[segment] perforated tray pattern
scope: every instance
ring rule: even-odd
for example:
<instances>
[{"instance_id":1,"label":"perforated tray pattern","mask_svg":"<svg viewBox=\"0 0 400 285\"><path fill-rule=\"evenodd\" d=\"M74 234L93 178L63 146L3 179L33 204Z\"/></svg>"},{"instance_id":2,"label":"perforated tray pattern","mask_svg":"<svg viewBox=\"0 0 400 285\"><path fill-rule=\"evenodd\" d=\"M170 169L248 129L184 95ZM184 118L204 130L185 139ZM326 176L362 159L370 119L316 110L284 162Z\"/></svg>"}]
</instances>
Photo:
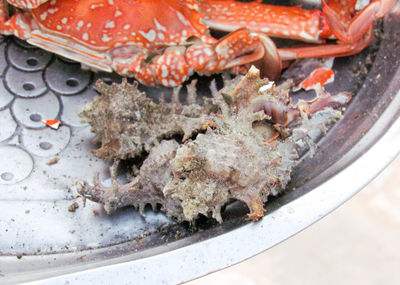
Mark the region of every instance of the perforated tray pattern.
<instances>
[{"instance_id":1,"label":"perforated tray pattern","mask_svg":"<svg viewBox=\"0 0 400 285\"><path fill-rule=\"evenodd\" d=\"M90 151L94 146L89 142L93 136L88 125L77 115L77 111L97 96L93 83L98 77L107 80L116 75L96 74L81 68L80 64L58 57L13 38L3 38L0 44L0 205L1 212L0 223L0 251L2 255L34 254L40 252L41 254L80 250L117 244L134 238L141 233L155 231L160 223L169 222L163 215L148 212L145 219L135 211L122 211L111 217L105 215L100 205L87 201L85 209L71 186L77 181L92 181L95 174L99 171L101 180L107 179L109 165L93 156ZM58 119L63 123L57 131L44 125L41 119ZM68 207L76 201L80 207L74 212L68 211ZM55 158L59 159L57 163L49 165L49 161Z\"/></svg>"}]
</instances>

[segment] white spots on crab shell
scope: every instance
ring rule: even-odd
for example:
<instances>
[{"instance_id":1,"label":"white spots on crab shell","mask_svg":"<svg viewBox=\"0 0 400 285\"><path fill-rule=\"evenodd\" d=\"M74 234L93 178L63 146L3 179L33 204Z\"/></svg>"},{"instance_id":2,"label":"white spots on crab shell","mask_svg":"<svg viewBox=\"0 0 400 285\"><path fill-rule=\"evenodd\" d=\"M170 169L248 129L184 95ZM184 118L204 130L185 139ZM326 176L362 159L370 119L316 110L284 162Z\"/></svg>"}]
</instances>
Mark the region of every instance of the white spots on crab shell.
<instances>
[{"instance_id":1,"label":"white spots on crab shell","mask_svg":"<svg viewBox=\"0 0 400 285\"><path fill-rule=\"evenodd\" d=\"M131 25L129 24L127 24L123 26L124 31L125 30L129 30L131 27Z\"/></svg>"},{"instance_id":2,"label":"white spots on crab shell","mask_svg":"<svg viewBox=\"0 0 400 285\"><path fill-rule=\"evenodd\" d=\"M84 25L85 24L83 20L79 20L77 23L76 30L79 31L80 31L80 30Z\"/></svg>"},{"instance_id":3,"label":"white spots on crab shell","mask_svg":"<svg viewBox=\"0 0 400 285\"><path fill-rule=\"evenodd\" d=\"M187 6L191 9L197 11L199 11L199 6L196 4L188 4Z\"/></svg>"},{"instance_id":4,"label":"white spots on crab shell","mask_svg":"<svg viewBox=\"0 0 400 285\"><path fill-rule=\"evenodd\" d=\"M124 14L119 10L117 9L115 12L114 17L116 18Z\"/></svg>"},{"instance_id":5,"label":"white spots on crab shell","mask_svg":"<svg viewBox=\"0 0 400 285\"><path fill-rule=\"evenodd\" d=\"M115 22L113 21L108 21L107 23L106 21L105 28L110 29L112 29L116 27Z\"/></svg>"},{"instance_id":6,"label":"white spots on crab shell","mask_svg":"<svg viewBox=\"0 0 400 285\"><path fill-rule=\"evenodd\" d=\"M267 27L263 27L262 29L261 27L261 31L265 33L267 33L271 32L271 29Z\"/></svg>"},{"instance_id":7,"label":"white spots on crab shell","mask_svg":"<svg viewBox=\"0 0 400 285\"><path fill-rule=\"evenodd\" d=\"M90 7L91 10L94 10L98 8L104 7L104 3L100 3L96 4L92 4Z\"/></svg>"},{"instance_id":8,"label":"white spots on crab shell","mask_svg":"<svg viewBox=\"0 0 400 285\"><path fill-rule=\"evenodd\" d=\"M167 80L165 79L162 80L164 86L166 86L173 87L178 85L176 81L172 79Z\"/></svg>"},{"instance_id":9,"label":"white spots on crab shell","mask_svg":"<svg viewBox=\"0 0 400 285\"><path fill-rule=\"evenodd\" d=\"M188 26L192 25L191 24L183 14L178 11L176 13L178 18L184 25Z\"/></svg>"},{"instance_id":10,"label":"white spots on crab shell","mask_svg":"<svg viewBox=\"0 0 400 285\"><path fill-rule=\"evenodd\" d=\"M318 32L315 26L312 26L309 31L310 33L315 34Z\"/></svg>"},{"instance_id":11,"label":"white spots on crab shell","mask_svg":"<svg viewBox=\"0 0 400 285\"><path fill-rule=\"evenodd\" d=\"M82 39L86 41L90 40L89 39L89 37L88 33L84 33L82 36Z\"/></svg>"},{"instance_id":12,"label":"white spots on crab shell","mask_svg":"<svg viewBox=\"0 0 400 285\"><path fill-rule=\"evenodd\" d=\"M105 34L103 34L101 40L104 42L108 42L112 40L112 37L110 37Z\"/></svg>"},{"instance_id":13,"label":"white spots on crab shell","mask_svg":"<svg viewBox=\"0 0 400 285\"><path fill-rule=\"evenodd\" d=\"M164 34L160 32L159 34L158 32L158 38L161 40L165 40L165 38Z\"/></svg>"},{"instance_id":14,"label":"white spots on crab shell","mask_svg":"<svg viewBox=\"0 0 400 285\"><path fill-rule=\"evenodd\" d=\"M57 25L56 28L57 30L61 31L62 30L62 26L61 25Z\"/></svg>"},{"instance_id":15,"label":"white spots on crab shell","mask_svg":"<svg viewBox=\"0 0 400 285\"><path fill-rule=\"evenodd\" d=\"M90 23L87 23L86 27L89 28L93 27L92 26L92 23L88 22Z\"/></svg>"},{"instance_id":16,"label":"white spots on crab shell","mask_svg":"<svg viewBox=\"0 0 400 285\"><path fill-rule=\"evenodd\" d=\"M157 19L154 19L154 23L155 23L157 29L165 32L167 31L166 27L165 27L158 22Z\"/></svg>"},{"instance_id":17,"label":"white spots on crab shell","mask_svg":"<svg viewBox=\"0 0 400 285\"><path fill-rule=\"evenodd\" d=\"M161 85L168 86L168 80L166 79L162 79L161 83L163 84Z\"/></svg>"},{"instance_id":18,"label":"white spots on crab shell","mask_svg":"<svg viewBox=\"0 0 400 285\"><path fill-rule=\"evenodd\" d=\"M201 66L205 63L205 59L203 55L202 55L198 57L197 61L200 66Z\"/></svg>"},{"instance_id":19,"label":"white spots on crab shell","mask_svg":"<svg viewBox=\"0 0 400 285\"><path fill-rule=\"evenodd\" d=\"M136 34L138 33L133 32L132 31L130 35L131 37L130 39L131 41L125 43L125 45L131 45L141 47L145 46L144 45L142 42L142 38L141 37ZM145 45L148 46L148 44Z\"/></svg>"},{"instance_id":20,"label":"white spots on crab shell","mask_svg":"<svg viewBox=\"0 0 400 285\"><path fill-rule=\"evenodd\" d=\"M196 57L200 56L203 52L205 50L203 49L204 50L198 49L196 49L196 50L192 52L192 55Z\"/></svg>"},{"instance_id":21,"label":"white spots on crab shell","mask_svg":"<svg viewBox=\"0 0 400 285\"><path fill-rule=\"evenodd\" d=\"M291 25L293 21L289 20L291 19L285 18L284 17L283 21L285 24L290 25Z\"/></svg>"},{"instance_id":22,"label":"white spots on crab shell","mask_svg":"<svg viewBox=\"0 0 400 285\"><path fill-rule=\"evenodd\" d=\"M62 24L67 24L68 20L68 18L67 17L63 17L61 21Z\"/></svg>"},{"instance_id":23,"label":"white spots on crab shell","mask_svg":"<svg viewBox=\"0 0 400 285\"><path fill-rule=\"evenodd\" d=\"M148 33L141 31L139 31L140 34L150 42L153 42L155 39L157 34L156 33L154 30L151 30L147 32Z\"/></svg>"},{"instance_id":24,"label":"white spots on crab shell","mask_svg":"<svg viewBox=\"0 0 400 285\"><path fill-rule=\"evenodd\" d=\"M314 42L317 40L316 35L320 33L319 28L319 17L311 12L305 11L297 16L296 15L300 10L296 7L291 7L286 10L284 9L271 9L262 5L251 4L247 5L240 4L239 6L232 3L231 8L223 3L221 4L210 4L206 11L207 16L203 17L206 21L225 22L225 26L231 26L237 27L245 26L250 29L255 28L263 32L274 36L299 38L303 36L299 35L304 30L306 34L304 40ZM240 9L234 18L229 14L236 9ZM227 6L230 10L225 10ZM272 22L268 20L273 18Z\"/></svg>"},{"instance_id":25,"label":"white spots on crab shell","mask_svg":"<svg viewBox=\"0 0 400 285\"><path fill-rule=\"evenodd\" d=\"M309 34L304 31L302 31L299 33L299 37L300 35L303 39L311 41L315 41L316 39L316 38Z\"/></svg>"},{"instance_id":26,"label":"white spots on crab shell","mask_svg":"<svg viewBox=\"0 0 400 285\"><path fill-rule=\"evenodd\" d=\"M220 45L216 47L216 51L220 58L229 58L229 53L227 52L231 50L231 45L233 44L228 44L226 45Z\"/></svg>"},{"instance_id":27,"label":"white spots on crab shell","mask_svg":"<svg viewBox=\"0 0 400 285\"><path fill-rule=\"evenodd\" d=\"M106 1L108 2L108 4L112 6L113 4L114 6L114 2L115 1L111 0Z\"/></svg>"},{"instance_id":28,"label":"white spots on crab shell","mask_svg":"<svg viewBox=\"0 0 400 285\"><path fill-rule=\"evenodd\" d=\"M48 13L46 12L42 12L44 13L40 14L40 19L43 21L45 21L47 17Z\"/></svg>"},{"instance_id":29,"label":"white spots on crab shell","mask_svg":"<svg viewBox=\"0 0 400 285\"><path fill-rule=\"evenodd\" d=\"M204 57L203 55L209 56L208 57L213 55L214 53L214 52L211 47L205 47L203 48L199 48L194 50L192 53L193 56L197 57L201 56Z\"/></svg>"},{"instance_id":30,"label":"white spots on crab shell","mask_svg":"<svg viewBox=\"0 0 400 285\"><path fill-rule=\"evenodd\" d=\"M162 73L161 76L165 78L166 77L170 74L169 73L168 69L166 65L162 65L161 68Z\"/></svg>"},{"instance_id":31,"label":"white spots on crab shell","mask_svg":"<svg viewBox=\"0 0 400 285\"><path fill-rule=\"evenodd\" d=\"M50 8L52 9L48 9L47 12L50 14L54 14L60 10L57 8Z\"/></svg>"},{"instance_id":32,"label":"white spots on crab shell","mask_svg":"<svg viewBox=\"0 0 400 285\"><path fill-rule=\"evenodd\" d=\"M186 64L183 59L181 53L177 51L174 51L163 55L158 58L154 64L155 77L162 85L171 87L176 86L182 82L186 80L189 71Z\"/></svg>"},{"instance_id":33,"label":"white spots on crab shell","mask_svg":"<svg viewBox=\"0 0 400 285\"><path fill-rule=\"evenodd\" d=\"M223 68L226 66L227 62L227 60L226 59L222 59L219 63L219 66Z\"/></svg>"},{"instance_id":34,"label":"white spots on crab shell","mask_svg":"<svg viewBox=\"0 0 400 285\"><path fill-rule=\"evenodd\" d=\"M213 55L214 51L211 49L213 48L207 47L202 50L207 56L209 56Z\"/></svg>"}]
</instances>

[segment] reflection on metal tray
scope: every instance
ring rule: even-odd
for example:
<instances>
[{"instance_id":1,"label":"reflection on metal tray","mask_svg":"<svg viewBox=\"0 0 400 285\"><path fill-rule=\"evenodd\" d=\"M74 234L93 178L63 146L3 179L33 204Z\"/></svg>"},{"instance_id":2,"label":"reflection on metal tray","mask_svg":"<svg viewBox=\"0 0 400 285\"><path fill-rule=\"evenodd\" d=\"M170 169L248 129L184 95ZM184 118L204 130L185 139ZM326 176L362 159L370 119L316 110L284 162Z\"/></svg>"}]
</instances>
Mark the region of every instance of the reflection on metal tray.
<instances>
[{"instance_id":1,"label":"reflection on metal tray","mask_svg":"<svg viewBox=\"0 0 400 285\"><path fill-rule=\"evenodd\" d=\"M400 33L400 21L394 12L386 18L384 25L384 37L376 38L374 43L362 53L354 56L335 60L334 68L337 74L335 84L327 87L333 92L350 91L355 95L344 116L321 142L314 158L305 157L294 173L291 191L267 204L268 215L259 223L249 225L245 218L246 207L239 203L233 203L225 208L223 225L201 218L194 227L184 224L174 224L159 213L147 212L144 218L132 209L124 209L111 216L107 216L98 204L87 201L85 207L70 188L76 181L86 180L91 181L97 171L103 180L108 178L108 164L95 158L90 152L92 148L90 128L77 115L76 110L97 96L92 83L99 78L109 81L119 81L119 76L81 70L80 65L32 47L21 41L11 38L4 38L0 45L0 205L2 212L0 219L0 281L19 281L36 279L93 268L100 265L110 265L133 261L149 269L149 275L154 272L158 256L160 261L168 255L178 258L176 249L191 251L194 246L201 247L205 240L221 236L230 237L232 250L237 250L238 255L227 262L198 268L197 272L188 270L184 277L156 279L160 281L176 282L185 280L239 261L276 243L310 224L314 219L300 222L293 217L292 228L286 228L285 233L256 238L261 243L254 251L244 252L235 247L235 236L239 237L249 227L255 230L270 220L276 210L304 195L339 172L370 148L398 117L400 104L395 96L400 88ZM44 126L41 119L56 119L62 120L62 126L56 131ZM197 88L205 95L208 91L209 78L201 78ZM159 92L171 92L167 89L159 90L144 88L155 98ZM74 212L67 209L76 200L79 206ZM199 253L196 263L207 260L207 256ZM146 273L136 272L138 278L144 278ZM384 114L378 128L375 123ZM58 161L53 164L48 162L57 157ZM327 211L321 211L318 217L325 215ZM153 255L152 262L145 258Z\"/></svg>"}]
</instances>

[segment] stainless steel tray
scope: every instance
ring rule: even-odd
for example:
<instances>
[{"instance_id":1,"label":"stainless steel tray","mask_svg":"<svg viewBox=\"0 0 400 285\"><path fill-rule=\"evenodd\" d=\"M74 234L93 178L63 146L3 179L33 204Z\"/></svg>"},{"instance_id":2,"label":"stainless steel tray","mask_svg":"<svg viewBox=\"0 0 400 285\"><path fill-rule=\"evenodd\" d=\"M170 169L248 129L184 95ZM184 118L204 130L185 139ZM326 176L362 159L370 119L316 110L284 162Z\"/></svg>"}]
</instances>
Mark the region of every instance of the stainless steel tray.
<instances>
[{"instance_id":1,"label":"stainless steel tray","mask_svg":"<svg viewBox=\"0 0 400 285\"><path fill-rule=\"evenodd\" d=\"M89 142L92 136L89 128L76 114L76 110L97 96L92 83L99 77L112 82L121 79L114 74L92 73L81 69L80 65L32 47L21 41L5 37L0 44L0 267L0 283L7 283L42 279L42 282L61 283L76 281L115 283L178 283L223 268L260 252L289 237L330 212L358 191L392 160L400 150L400 95L400 4L383 22L383 35L377 37L372 46L356 56L335 60L334 68L337 72L335 84L330 86L331 91L350 91L355 95L344 116L320 143L316 154L312 159L306 156L295 170L288 192L266 204L268 214L258 223L249 223L246 219L246 207L239 203L233 203L226 207L222 225L206 219L200 219L194 227L187 224L176 224L166 219L164 215L147 211L145 219L132 209L125 209L112 216L107 216L99 205L88 201L85 208L70 186L81 180L91 181L96 172L100 172L103 180L108 178L108 164L93 157L89 151L95 147ZM44 126L40 119L59 119L64 123L57 131ZM208 92L209 79L201 78L198 88L204 93ZM171 90L143 88L155 97ZM68 207L77 200L79 206L75 212L68 211ZM60 158L56 164L48 165L49 161L56 157Z\"/></svg>"}]
</instances>

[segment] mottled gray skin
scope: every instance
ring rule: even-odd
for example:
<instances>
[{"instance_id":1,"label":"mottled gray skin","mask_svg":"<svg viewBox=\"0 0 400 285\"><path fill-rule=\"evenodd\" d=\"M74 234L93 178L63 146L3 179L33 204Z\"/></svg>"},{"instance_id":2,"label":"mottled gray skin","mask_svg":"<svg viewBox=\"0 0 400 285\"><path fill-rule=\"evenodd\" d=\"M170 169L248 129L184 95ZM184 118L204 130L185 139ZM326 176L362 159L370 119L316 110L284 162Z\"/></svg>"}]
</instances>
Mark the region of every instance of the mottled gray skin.
<instances>
[{"instance_id":1,"label":"mottled gray skin","mask_svg":"<svg viewBox=\"0 0 400 285\"><path fill-rule=\"evenodd\" d=\"M155 210L158 203L162 205L162 209L170 218L175 217L179 219L183 219L181 207L178 200L167 199L164 197L163 190L165 186L171 179L171 160L175 157L177 149L179 145L175 140L163 140L161 143L151 149L149 155L143 163L137 176L133 177L127 184L121 184L117 181L116 172L118 166L118 162L113 165L111 172L112 185L108 187L101 184L98 178L94 181L94 186L90 186L86 181L79 185L79 192L84 196L99 203L103 204L107 213L111 213L122 207L129 206L133 206L139 209L142 214L144 211L144 207L149 203Z\"/></svg>"},{"instance_id":2,"label":"mottled gray skin","mask_svg":"<svg viewBox=\"0 0 400 285\"><path fill-rule=\"evenodd\" d=\"M318 113L317 120L300 118L296 128L291 130L292 136L268 142L266 134L272 128L266 120L274 117L269 115L259 106L271 102L277 107L271 111L287 110L287 92L272 88L266 90L260 88L270 83L265 79L260 79L258 69L252 68L244 78L235 79L219 93L214 95L214 101L220 109L217 114L198 114L193 125L204 125L205 121L208 127L204 134L198 134L196 138L180 144L173 140L162 140L158 145L150 146L150 152L137 174L129 183L122 185L118 183L113 169L113 185L109 188L96 181L92 187L87 183L81 184L79 191L82 195L103 204L107 212L111 212L121 207L132 205L142 210L146 204L160 204L167 216L182 220L193 221L201 214L210 215L218 221L222 222L220 210L229 200L234 199L244 201L250 210L249 217L256 221L264 215L263 204L271 193L276 195L282 191L290 180L290 174L297 161L296 142L307 137L309 132L320 130L324 131L327 124L337 119L340 113L330 109ZM127 87L114 87L115 92L126 92ZM136 148L132 148L135 154L126 153L124 157L132 157L136 155ZM181 130L184 122L178 120ZM155 126L154 132L160 128ZM192 134L197 129L191 129ZM156 119L158 114L153 113Z\"/></svg>"},{"instance_id":3,"label":"mottled gray skin","mask_svg":"<svg viewBox=\"0 0 400 285\"><path fill-rule=\"evenodd\" d=\"M178 96L173 96L172 102L166 102L161 97L161 101L158 105L144 93L139 91L136 84L130 84L125 80L120 84L116 84L108 85L102 81L98 81L96 85L101 95L95 100L81 111L81 114L91 126L96 135L92 142L101 143L101 147L94 152L95 156L108 160L118 160L136 157L144 152L148 152L164 138L170 138L175 135L181 135L186 139L199 130L207 127L207 115L212 108L212 104L207 101L202 105L195 103L193 96L189 96L188 100L188 104L182 104L178 102Z\"/></svg>"}]
</instances>

